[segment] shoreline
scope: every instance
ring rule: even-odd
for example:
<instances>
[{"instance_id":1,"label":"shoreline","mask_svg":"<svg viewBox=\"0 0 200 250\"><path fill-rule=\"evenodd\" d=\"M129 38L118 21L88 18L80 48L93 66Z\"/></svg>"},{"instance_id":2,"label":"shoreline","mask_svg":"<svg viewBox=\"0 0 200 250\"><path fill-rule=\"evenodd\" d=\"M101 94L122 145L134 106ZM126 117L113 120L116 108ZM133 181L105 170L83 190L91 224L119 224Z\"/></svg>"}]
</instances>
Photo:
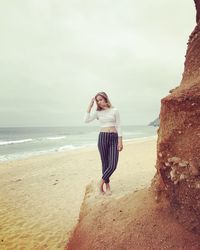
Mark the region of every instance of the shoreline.
<instances>
[{"instance_id":1,"label":"shoreline","mask_svg":"<svg viewBox=\"0 0 200 250\"><path fill-rule=\"evenodd\" d=\"M84 150L96 149L97 147L97 141L96 143L88 144L83 146L79 146L72 148L60 150L53 150L48 151L41 153L43 152L30 153L30 155L22 156L18 158L4 160L0 161L0 167L5 164L7 163L11 163L17 161L31 159L36 157L52 155L53 154L65 153L70 152L76 152ZM145 141L143 142L153 139L157 139L157 135L153 135L153 136L140 137L128 139L123 139L123 143L127 143L127 144L131 143L135 143Z\"/></svg>"},{"instance_id":2,"label":"shoreline","mask_svg":"<svg viewBox=\"0 0 200 250\"><path fill-rule=\"evenodd\" d=\"M63 249L73 229L76 225L78 221L81 205L83 201L86 186L92 181L95 183L101 178L101 165L99 153L96 145L90 147L67 151L59 152L6 162L0 164L0 174L1 178L0 189L1 202L0 213L0 226L2 229L1 235L0 248L15 249L19 246L23 249L34 249L38 248L47 249ZM134 190L147 186L155 173L156 143L156 136L153 138L146 138L128 141L123 141L124 148L121 152L117 169L112 175L111 180L112 198L118 199Z\"/></svg>"}]
</instances>

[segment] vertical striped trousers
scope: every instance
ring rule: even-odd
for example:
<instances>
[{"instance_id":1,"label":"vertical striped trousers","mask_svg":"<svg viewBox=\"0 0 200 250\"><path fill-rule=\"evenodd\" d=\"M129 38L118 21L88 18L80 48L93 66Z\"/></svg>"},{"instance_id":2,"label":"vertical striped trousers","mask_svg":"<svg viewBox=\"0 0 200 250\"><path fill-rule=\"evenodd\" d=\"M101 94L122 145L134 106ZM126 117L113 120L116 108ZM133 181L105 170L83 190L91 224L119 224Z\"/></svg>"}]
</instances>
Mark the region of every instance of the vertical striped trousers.
<instances>
[{"instance_id":1,"label":"vertical striped trousers","mask_svg":"<svg viewBox=\"0 0 200 250\"><path fill-rule=\"evenodd\" d=\"M117 166L119 156L119 152L117 148L118 142L118 133L114 132L104 132L100 131L98 138L98 149L99 151L102 164L102 179L104 179L105 183L109 183L110 181L109 177L112 175L115 170Z\"/></svg>"}]
</instances>

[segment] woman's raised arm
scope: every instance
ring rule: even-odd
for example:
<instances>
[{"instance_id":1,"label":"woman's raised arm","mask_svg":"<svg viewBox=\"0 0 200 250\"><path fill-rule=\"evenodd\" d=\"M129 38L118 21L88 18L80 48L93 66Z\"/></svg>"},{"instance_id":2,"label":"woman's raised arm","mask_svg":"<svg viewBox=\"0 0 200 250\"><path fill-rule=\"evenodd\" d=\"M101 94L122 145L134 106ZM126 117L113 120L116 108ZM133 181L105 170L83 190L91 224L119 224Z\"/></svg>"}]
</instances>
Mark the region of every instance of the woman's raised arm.
<instances>
[{"instance_id":1,"label":"woman's raised arm","mask_svg":"<svg viewBox=\"0 0 200 250\"><path fill-rule=\"evenodd\" d=\"M88 123L94 120L95 119L97 119L97 111L96 111L92 114L89 113L91 112L86 112L84 118L84 122L87 123Z\"/></svg>"},{"instance_id":2,"label":"woman's raised arm","mask_svg":"<svg viewBox=\"0 0 200 250\"><path fill-rule=\"evenodd\" d=\"M96 111L92 114L90 114L90 112L93 106L95 98L92 98L91 103L90 103L87 111L84 116L84 122L87 123L88 123L94 120L95 119L97 119L97 111Z\"/></svg>"}]
</instances>

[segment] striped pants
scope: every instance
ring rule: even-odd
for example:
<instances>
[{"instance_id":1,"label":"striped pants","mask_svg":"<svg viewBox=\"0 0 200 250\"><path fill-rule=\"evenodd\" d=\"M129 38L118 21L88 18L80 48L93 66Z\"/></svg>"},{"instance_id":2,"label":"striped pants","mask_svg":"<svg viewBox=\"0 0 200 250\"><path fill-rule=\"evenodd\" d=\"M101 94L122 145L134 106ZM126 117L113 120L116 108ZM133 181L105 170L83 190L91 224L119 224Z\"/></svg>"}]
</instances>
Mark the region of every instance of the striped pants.
<instances>
[{"instance_id":1,"label":"striped pants","mask_svg":"<svg viewBox=\"0 0 200 250\"><path fill-rule=\"evenodd\" d=\"M119 152L117 148L118 142L118 133L114 132L104 132L100 131L98 138L98 149L99 151L102 164L102 179L104 179L105 183L109 183L110 181L109 177L110 177L115 170L117 166L119 156Z\"/></svg>"}]
</instances>

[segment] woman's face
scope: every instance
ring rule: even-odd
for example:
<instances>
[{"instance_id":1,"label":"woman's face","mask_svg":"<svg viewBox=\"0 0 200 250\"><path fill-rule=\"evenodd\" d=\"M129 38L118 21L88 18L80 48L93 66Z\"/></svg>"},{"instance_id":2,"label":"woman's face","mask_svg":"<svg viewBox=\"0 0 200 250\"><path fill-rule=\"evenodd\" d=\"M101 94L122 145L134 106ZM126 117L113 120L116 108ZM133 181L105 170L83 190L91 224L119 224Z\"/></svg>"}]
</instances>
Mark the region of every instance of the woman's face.
<instances>
[{"instance_id":1,"label":"woman's face","mask_svg":"<svg viewBox=\"0 0 200 250\"><path fill-rule=\"evenodd\" d=\"M99 95L96 97L97 105L102 108L107 107L107 104L105 100L102 96Z\"/></svg>"}]
</instances>

